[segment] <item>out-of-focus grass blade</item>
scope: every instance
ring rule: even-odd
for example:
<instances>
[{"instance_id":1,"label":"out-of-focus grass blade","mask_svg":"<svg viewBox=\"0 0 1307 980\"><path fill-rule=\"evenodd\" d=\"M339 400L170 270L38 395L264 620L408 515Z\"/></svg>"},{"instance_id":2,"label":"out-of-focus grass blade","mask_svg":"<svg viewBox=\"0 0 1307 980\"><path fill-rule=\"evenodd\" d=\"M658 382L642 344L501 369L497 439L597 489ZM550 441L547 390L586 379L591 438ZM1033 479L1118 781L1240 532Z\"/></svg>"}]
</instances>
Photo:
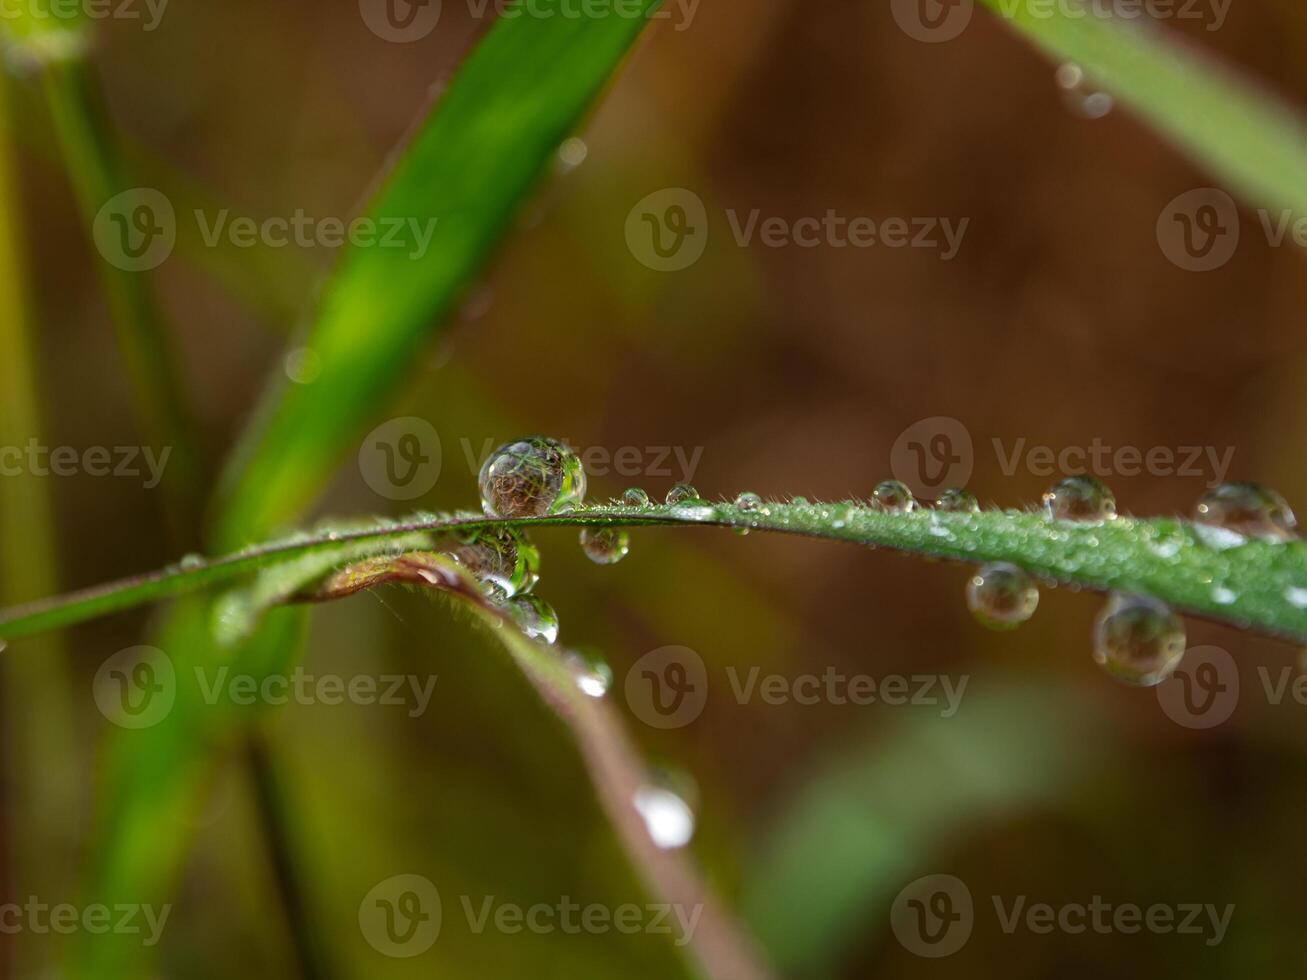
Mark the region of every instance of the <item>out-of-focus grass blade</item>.
<instances>
[{"instance_id":1,"label":"out-of-focus grass blade","mask_svg":"<svg viewBox=\"0 0 1307 980\"><path fill-rule=\"evenodd\" d=\"M1307 215L1307 130L1298 114L1223 63L1162 30L1144 28L1133 22L1103 16L1099 11L1104 5L1073 4L1076 8L1015 0L981 0L997 17L1057 59L1077 63L1086 74L1250 202Z\"/></svg>"},{"instance_id":2,"label":"out-of-focus grass blade","mask_svg":"<svg viewBox=\"0 0 1307 980\"><path fill-rule=\"evenodd\" d=\"M230 492L217 539L226 547L245 543L298 514L317 492L347 445L409 371L415 357L509 226L516 208L549 163L558 145L575 127L657 4L655 0L638 0L633 11L582 17L563 16L561 0L538 0L531 13L499 20L467 59L429 119L408 146L366 213L382 229L401 227L403 247L351 247L326 286L315 319L303 342L316 356L321 370L313 384L293 385L280 378L266 394L259 418L229 475Z\"/></svg>"}]
</instances>

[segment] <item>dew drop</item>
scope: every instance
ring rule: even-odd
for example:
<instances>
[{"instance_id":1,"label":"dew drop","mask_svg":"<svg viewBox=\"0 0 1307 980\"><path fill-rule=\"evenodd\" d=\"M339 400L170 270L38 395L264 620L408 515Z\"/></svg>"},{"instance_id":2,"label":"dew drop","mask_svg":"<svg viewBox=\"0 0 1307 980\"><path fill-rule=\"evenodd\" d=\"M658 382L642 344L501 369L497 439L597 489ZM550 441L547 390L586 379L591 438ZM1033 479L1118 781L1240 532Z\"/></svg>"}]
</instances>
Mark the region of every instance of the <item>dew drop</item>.
<instances>
[{"instance_id":1,"label":"dew drop","mask_svg":"<svg viewBox=\"0 0 1307 980\"><path fill-rule=\"evenodd\" d=\"M581 548L590 560L601 565L615 564L629 553L629 534L624 528L608 527L593 528L587 527L581 530L579 537Z\"/></svg>"},{"instance_id":2,"label":"dew drop","mask_svg":"<svg viewBox=\"0 0 1307 980\"><path fill-rule=\"evenodd\" d=\"M668 505L673 505L696 501L700 499L697 489L689 483L676 483L666 494L665 501Z\"/></svg>"},{"instance_id":3,"label":"dew drop","mask_svg":"<svg viewBox=\"0 0 1307 980\"><path fill-rule=\"evenodd\" d=\"M1113 96L1090 82L1081 66L1072 62L1067 62L1060 65L1055 74L1055 82L1064 95L1065 102L1072 111L1088 119L1097 119L1102 118L1111 112L1115 104Z\"/></svg>"},{"instance_id":4,"label":"dew drop","mask_svg":"<svg viewBox=\"0 0 1307 980\"><path fill-rule=\"evenodd\" d=\"M578 689L588 696L597 699L604 697L612 685L613 675L611 667L600 655L590 650L569 650L564 659L574 675Z\"/></svg>"},{"instance_id":5,"label":"dew drop","mask_svg":"<svg viewBox=\"0 0 1307 980\"><path fill-rule=\"evenodd\" d=\"M1093 476L1081 475L1066 478L1044 493L1042 500L1047 518L1055 520L1099 523L1116 518L1116 504L1114 496L1108 487Z\"/></svg>"},{"instance_id":6,"label":"dew drop","mask_svg":"<svg viewBox=\"0 0 1307 980\"><path fill-rule=\"evenodd\" d=\"M622 499L623 504L629 507L644 507L650 505L650 499L646 491L637 487L630 487L624 493Z\"/></svg>"},{"instance_id":7,"label":"dew drop","mask_svg":"<svg viewBox=\"0 0 1307 980\"><path fill-rule=\"evenodd\" d=\"M311 383L317 379L322 370L321 357L313 349L306 347L300 347L290 351L285 355L283 365L285 373L288 379L297 384L306 385Z\"/></svg>"},{"instance_id":8,"label":"dew drop","mask_svg":"<svg viewBox=\"0 0 1307 980\"><path fill-rule=\"evenodd\" d=\"M886 480L877 485L872 494L871 502L873 507L878 510L889 513L909 513L916 509L917 503L910 489L902 482L895 480Z\"/></svg>"},{"instance_id":9,"label":"dew drop","mask_svg":"<svg viewBox=\"0 0 1307 980\"><path fill-rule=\"evenodd\" d=\"M1011 630L1029 620L1038 606L1039 592L1029 574L1015 565L1003 561L983 565L968 580L966 594L968 607L979 622L989 628L999 630Z\"/></svg>"},{"instance_id":10,"label":"dew drop","mask_svg":"<svg viewBox=\"0 0 1307 980\"><path fill-rule=\"evenodd\" d=\"M1251 483L1227 483L1208 490L1196 504L1194 519L1197 524L1221 529L1265 541L1280 542L1293 539L1296 535L1296 519L1285 499L1274 490Z\"/></svg>"},{"instance_id":11,"label":"dew drop","mask_svg":"<svg viewBox=\"0 0 1307 980\"><path fill-rule=\"evenodd\" d=\"M633 805L644 821L650 837L659 848L672 849L686 845L693 838L696 822L694 813L689 805L680 795L664 787L645 784L636 790L633 799Z\"/></svg>"},{"instance_id":12,"label":"dew drop","mask_svg":"<svg viewBox=\"0 0 1307 980\"><path fill-rule=\"evenodd\" d=\"M586 487L585 472L577 455L562 442L544 437L532 437L503 445L488 457L480 472L479 483L483 509L488 516L506 518L545 516L568 512L583 503Z\"/></svg>"},{"instance_id":13,"label":"dew drop","mask_svg":"<svg viewBox=\"0 0 1307 980\"><path fill-rule=\"evenodd\" d=\"M734 503L737 508L743 511L753 511L759 509L762 504L761 498L758 494L746 491L739 494L735 499Z\"/></svg>"},{"instance_id":14,"label":"dew drop","mask_svg":"<svg viewBox=\"0 0 1307 980\"><path fill-rule=\"evenodd\" d=\"M1212 590L1212 600L1216 603L1222 605L1230 605L1236 602L1237 598L1237 594L1232 590L1224 586L1214 586Z\"/></svg>"},{"instance_id":15,"label":"dew drop","mask_svg":"<svg viewBox=\"0 0 1307 980\"><path fill-rule=\"evenodd\" d=\"M482 583L493 600L496 588L502 595L501 601L532 589L539 577L540 556L538 549L523 532L507 528L478 529L459 536L458 542L449 551L449 555Z\"/></svg>"},{"instance_id":16,"label":"dew drop","mask_svg":"<svg viewBox=\"0 0 1307 980\"><path fill-rule=\"evenodd\" d=\"M556 643L559 631L559 620L554 608L547 602L534 594L520 594L509 600L506 607L526 635L549 644Z\"/></svg>"},{"instance_id":17,"label":"dew drop","mask_svg":"<svg viewBox=\"0 0 1307 980\"><path fill-rule=\"evenodd\" d=\"M178 563L178 568L183 571L192 571L203 567L205 561L202 555L195 553L188 553L181 558Z\"/></svg>"},{"instance_id":18,"label":"dew drop","mask_svg":"<svg viewBox=\"0 0 1307 980\"><path fill-rule=\"evenodd\" d=\"M558 163L557 169L560 174L567 174L583 163L588 155L588 145L581 139L574 136L563 141L560 145L557 152Z\"/></svg>"},{"instance_id":19,"label":"dew drop","mask_svg":"<svg viewBox=\"0 0 1307 980\"><path fill-rule=\"evenodd\" d=\"M980 511L980 505L975 495L962 488L951 488L945 490L936 501L934 505L935 509L944 512L976 513Z\"/></svg>"},{"instance_id":20,"label":"dew drop","mask_svg":"<svg viewBox=\"0 0 1307 980\"><path fill-rule=\"evenodd\" d=\"M1183 623L1168 606L1150 597L1114 593L1096 620L1094 639L1094 660L1116 678L1128 684L1140 686L1152 686L1160 683L1173 673L1185 651L1185 633Z\"/></svg>"},{"instance_id":21,"label":"dew drop","mask_svg":"<svg viewBox=\"0 0 1307 980\"><path fill-rule=\"evenodd\" d=\"M1307 588L1295 586L1288 586L1285 591L1285 598L1289 603L1297 608L1307 608Z\"/></svg>"}]
</instances>

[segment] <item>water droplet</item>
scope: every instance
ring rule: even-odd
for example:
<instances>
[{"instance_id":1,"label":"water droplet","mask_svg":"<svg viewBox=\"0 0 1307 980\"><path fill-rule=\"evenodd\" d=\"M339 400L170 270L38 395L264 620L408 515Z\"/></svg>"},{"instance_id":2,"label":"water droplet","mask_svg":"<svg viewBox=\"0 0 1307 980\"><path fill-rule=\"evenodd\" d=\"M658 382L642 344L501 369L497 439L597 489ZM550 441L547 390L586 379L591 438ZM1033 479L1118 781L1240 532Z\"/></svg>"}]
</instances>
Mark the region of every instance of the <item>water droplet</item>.
<instances>
[{"instance_id":1,"label":"water droplet","mask_svg":"<svg viewBox=\"0 0 1307 980\"><path fill-rule=\"evenodd\" d=\"M188 553L182 557L178 563L179 569L183 571L190 571L198 569L204 566L205 560L203 556L197 553Z\"/></svg>"},{"instance_id":2,"label":"water droplet","mask_svg":"<svg viewBox=\"0 0 1307 980\"><path fill-rule=\"evenodd\" d=\"M646 491L637 487L630 487L623 494L622 501L626 506L633 507L644 507L650 505L650 499Z\"/></svg>"},{"instance_id":3,"label":"water droplet","mask_svg":"<svg viewBox=\"0 0 1307 980\"><path fill-rule=\"evenodd\" d=\"M629 534L624 528L608 527L593 528L587 527L581 530L579 537L581 547L589 559L598 564L604 565L615 564L629 553Z\"/></svg>"},{"instance_id":4,"label":"water droplet","mask_svg":"<svg viewBox=\"0 0 1307 980\"><path fill-rule=\"evenodd\" d=\"M577 455L562 442L544 437L532 437L503 445L488 457L480 472L479 481L483 509L488 516L505 518L542 516L570 511L582 503L586 488L585 473Z\"/></svg>"},{"instance_id":5,"label":"water droplet","mask_svg":"<svg viewBox=\"0 0 1307 980\"><path fill-rule=\"evenodd\" d=\"M980 505L975 495L962 488L951 488L945 490L936 501L934 506L937 511L949 512L976 513L980 511Z\"/></svg>"},{"instance_id":6,"label":"water droplet","mask_svg":"<svg viewBox=\"0 0 1307 980\"><path fill-rule=\"evenodd\" d=\"M533 594L521 594L510 599L506 607L526 635L549 644L556 643L559 631L559 619L554 609L548 602Z\"/></svg>"},{"instance_id":7,"label":"water droplet","mask_svg":"<svg viewBox=\"0 0 1307 980\"><path fill-rule=\"evenodd\" d=\"M644 821L651 838L659 848L672 849L682 847L692 839L696 821L693 811L683 798L669 789L653 785L645 785L636 790L632 802Z\"/></svg>"},{"instance_id":8,"label":"water droplet","mask_svg":"<svg viewBox=\"0 0 1307 980\"><path fill-rule=\"evenodd\" d=\"M1288 602L1298 608L1307 608L1307 588L1295 586L1288 586L1285 591L1285 597Z\"/></svg>"},{"instance_id":9,"label":"water droplet","mask_svg":"<svg viewBox=\"0 0 1307 980\"><path fill-rule=\"evenodd\" d=\"M1128 684L1146 686L1158 685L1175 670L1185 651L1185 633L1183 623L1165 604L1150 597L1114 593L1097 619L1095 627L1094 660L1116 678Z\"/></svg>"},{"instance_id":10,"label":"water droplet","mask_svg":"<svg viewBox=\"0 0 1307 980\"><path fill-rule=\"evenodd\" d=\"M565 657L565 661L574 673L577 686L584 694L596 699L604 697L610 688L613 678L612 669L603 657L590 649L568 651Z\"/></svg>"},{"instance_id":11,"label":"water droplet","mask_svg":"<svg viewBox=\"0 0 1307 980\"><path fill-rule=\"evenodd\" d=\"M459 536L459 542L448 551L449 555L485 586L489 594L494 598L493 586L503 593L503 600L532 589L539 577L540 556L538 549L523 532L508 528L477 529Z\"/></svg>"},{"instance_id":12,"label":"water droplet","mask_svg":"<svg viewBox=\"0 0 1307 980\"><path fill-rule=\"evenodd\" d=\"M1020 568L1005 561L983 565L968 580L966 594L968 607L979 622L992 629L1005 630L1013 629L1030 619L1038 606L1039 592L1031 577Z\"/></svg>"},{"instance_id":13,"label":"water droplet","mask_svg":"<svg viewBox=\"0 0 1307 980\"><path fill-rule=\"evenodd\" d=\"M666 494L665 501L668 505L673 505L700 500L699 494L696 488L688 483L676 483Z\"/></svg>"},{"instance_id":14,"label":"water droplet","mask_svg":"<svg viewBox=\"0 0 1307 980\"><path fill-rule=\"evenodd\" d=\"M1200 525L1217 528L1265 541L1279 542L1293 539L1296 535L1296 518L1284 498L1274 490L1250 483L1227 483L1208 490L1196 504L1194 520Z\"/></svg>"},{"instance_id":15,"label":"water droplet","mask_svg":"<svg viewBox=\"0 0 1307 980\"><path fill-rule=\"evenodd\" d=\"M871 501L874 508L888 513L909 513L916 509L917 503L910 489L902 482L895 480L886 480L877 485L873 492Z\"/></svg>"},{"instance_id":16,"label":"water droplet","mask_svg":"<svg viewBox=\"0 0 1307 980\"><path fill-rule=\"evenodd\" d=\"M1055 76L1056 84L1064 94L1065 102L1071 110L1088 119L1097 119L1102 118L1111 112L1115 104L1113 96L1092 83L1078 64L1067 62L1058 67Z\"/></svg>"},{"instance_id":17,"label":"water droplet","mask_svg":"<svg viewBox=\"0 0 1307 980\"><path fill-rule=\"evenodd\" d=\"M1096 523L1116 518L1116 502L1113 494L1102 482L1093 476L1082 475L1065 478L1043 494L1043 505L1048 519Z\"/></svg>"},{"instance_id":18,"label":"water droplet","mask_svg":"<svg viewBox=\"0 0 1307 980\"><path fill-rule=\"evenodd\" d=\"M557 152L558 162L558 171L561 175L570 172L583 163L588 155L588 145L581 139L574 136L563 141L560 145Z\"/></svg>"},{"instance_id":19,"label":"water droplet","mask_svg":"<svg viewBox=\"0 0 1307 980\"><path fill-rule=\"evenodd\" d=\"M737 508L744 511L754 511L761 507L762 501L758 494L751 492L742 492L736 498L734 503Z\"/></svg>"},{"instance_id":20,"label":"water droplet","mask_svg":"<svg viewBox=\"0 0 1307 980\"><path fill-rule=\"evenodd\" d=\"M1224 586L1214 586L1212 590L1212 598L1215 603L1222 605L1229 605L1235 603L1237 599L1237 594L1232 590Z\"/></svg>"},{"instance_id":21,"label":"water droplet","mask_svg":"<svg viewBox=\"0 0 1307 980\"><path fill-rule=\"evenodd\" d=\"M796 506L808 506L809 502L807 498L803 496L793 496L790 501L791 505Z\"/></svg>"},{"instance_id":22,"label":"water droplet","mask_svg":"<svg viewBox=\"0 0 1307 980\"><path fill-rule=\"evenodd\" d=\"M285 373L289 380L297 384L305 385L311 383L317 379L321 372L322 365L320 356L313 349L306 347L300 347L290 351L285 355L283 364Z\"/></svg>"}]
</instances>

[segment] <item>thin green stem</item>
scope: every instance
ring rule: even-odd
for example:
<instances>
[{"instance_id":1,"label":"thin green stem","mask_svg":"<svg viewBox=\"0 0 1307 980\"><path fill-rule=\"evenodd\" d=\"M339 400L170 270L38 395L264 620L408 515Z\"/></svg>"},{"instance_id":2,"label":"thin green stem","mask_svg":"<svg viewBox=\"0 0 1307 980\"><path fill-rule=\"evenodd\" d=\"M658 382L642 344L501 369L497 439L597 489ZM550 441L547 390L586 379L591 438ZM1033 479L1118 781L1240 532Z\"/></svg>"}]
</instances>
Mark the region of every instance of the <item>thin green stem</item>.
<instances>
[{"instance_id":1,"label":"thin green stem","mask_svg":"<svg viewBox=\"0 0 1307 980\"><path fill-rule=\"evenodd\" d=\"M971 514L923 510L908 514L886 513L852 503L812 504L768 504L746 511L729 504L702 503L652 507L594 506L554 516L500 520L477 515L431 515L344 532L330 531L270 543L208 561L196 561L0 613L0 639L10 639L55 628L228 581L304 555L411 534L466 531L491 526L531 527L569 525L716 527L787 533L964 562L1008 561L1042 579L1100 591L1123 591L1152 596L1186 613L1298 641L1307 640L1307 542L1272 543L1207 532L1180 520L1119 518L1099 524L1052 521L1032 512L993 511Z\"/></svg>"}]
</instances>

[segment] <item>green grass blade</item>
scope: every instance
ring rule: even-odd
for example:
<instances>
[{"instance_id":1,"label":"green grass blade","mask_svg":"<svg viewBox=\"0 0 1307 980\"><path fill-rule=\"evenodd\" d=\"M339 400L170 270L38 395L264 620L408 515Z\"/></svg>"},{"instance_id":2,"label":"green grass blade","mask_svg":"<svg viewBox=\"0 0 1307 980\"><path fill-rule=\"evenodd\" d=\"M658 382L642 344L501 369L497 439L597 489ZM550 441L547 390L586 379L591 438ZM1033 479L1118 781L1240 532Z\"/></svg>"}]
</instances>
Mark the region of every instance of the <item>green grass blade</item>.
<instances>
[{"instance_id":1,"label":"green grass blade","mask_svg":"<svg viewBox=\"0 0 1307 980\"><path fill-rule=\"evenodd\" d=\"M239 453L217 539L227 546L238 546L297 516L316 494L350 442L408 374L414 360L509 227L517 207L549 164L559 143L573 131L645 23L657 0L637 0L638 16L562 17L560 0L540 0L538 15L500 19L470 54L430 118L412 140L365 214L381 227L398 220L433 232L426 249L359 247L348 250L326 287L314 323L302 342L317 354L322 370L312 385L293 385L281 378L266 395L258 422Z\"/></svg>"},{"instance_id":2,"label":"green grass blade","mask_svg":"<svg viewBox=\"0 0 1307 980\"><path fill-rule=\"evenodd\" d=\"M1275 543L1209 534L1182 520L1119 518L1100 524L1053 521L1032 512L993 511L971 514L921 510L908 514L885 513L855 504L771 504L745 511L732 505L702 503L652 507L590 506L563 515L502 521L479 516L426 516L406 522L383 522L364 530L298 536L209 561L166 570L0 613L0 638L9 639L84 621L99 615L174 596L314 554L337 551L357 561L360 542L376 541L382 551L390 538L503 525L517 527L577 525L692 527L711 526L787 533L965 562L1009 561L1040 578L1099 591L1120 591L1152 596L1185 613L1298 641L1307 640L1307 541Z\"/></svg>"},{"instance_id":3,"label":"green grass blade","mask_svg":"<svg viewBox=\"0 0 1307 980\"><path fill-rule=\"evenodd\" d=\"M1103 4L1081 5L1075 12L1057 4L1037 4L1012 0L981 0L997 17L1059 61L1071 61L1081 66L1091 79L1253 204L1288 210L1300 217L1307 213L1307 130L1296 112L1213 57L1179 40L1173 33L1101 15Z\"/></svg>"}]
</instances>

